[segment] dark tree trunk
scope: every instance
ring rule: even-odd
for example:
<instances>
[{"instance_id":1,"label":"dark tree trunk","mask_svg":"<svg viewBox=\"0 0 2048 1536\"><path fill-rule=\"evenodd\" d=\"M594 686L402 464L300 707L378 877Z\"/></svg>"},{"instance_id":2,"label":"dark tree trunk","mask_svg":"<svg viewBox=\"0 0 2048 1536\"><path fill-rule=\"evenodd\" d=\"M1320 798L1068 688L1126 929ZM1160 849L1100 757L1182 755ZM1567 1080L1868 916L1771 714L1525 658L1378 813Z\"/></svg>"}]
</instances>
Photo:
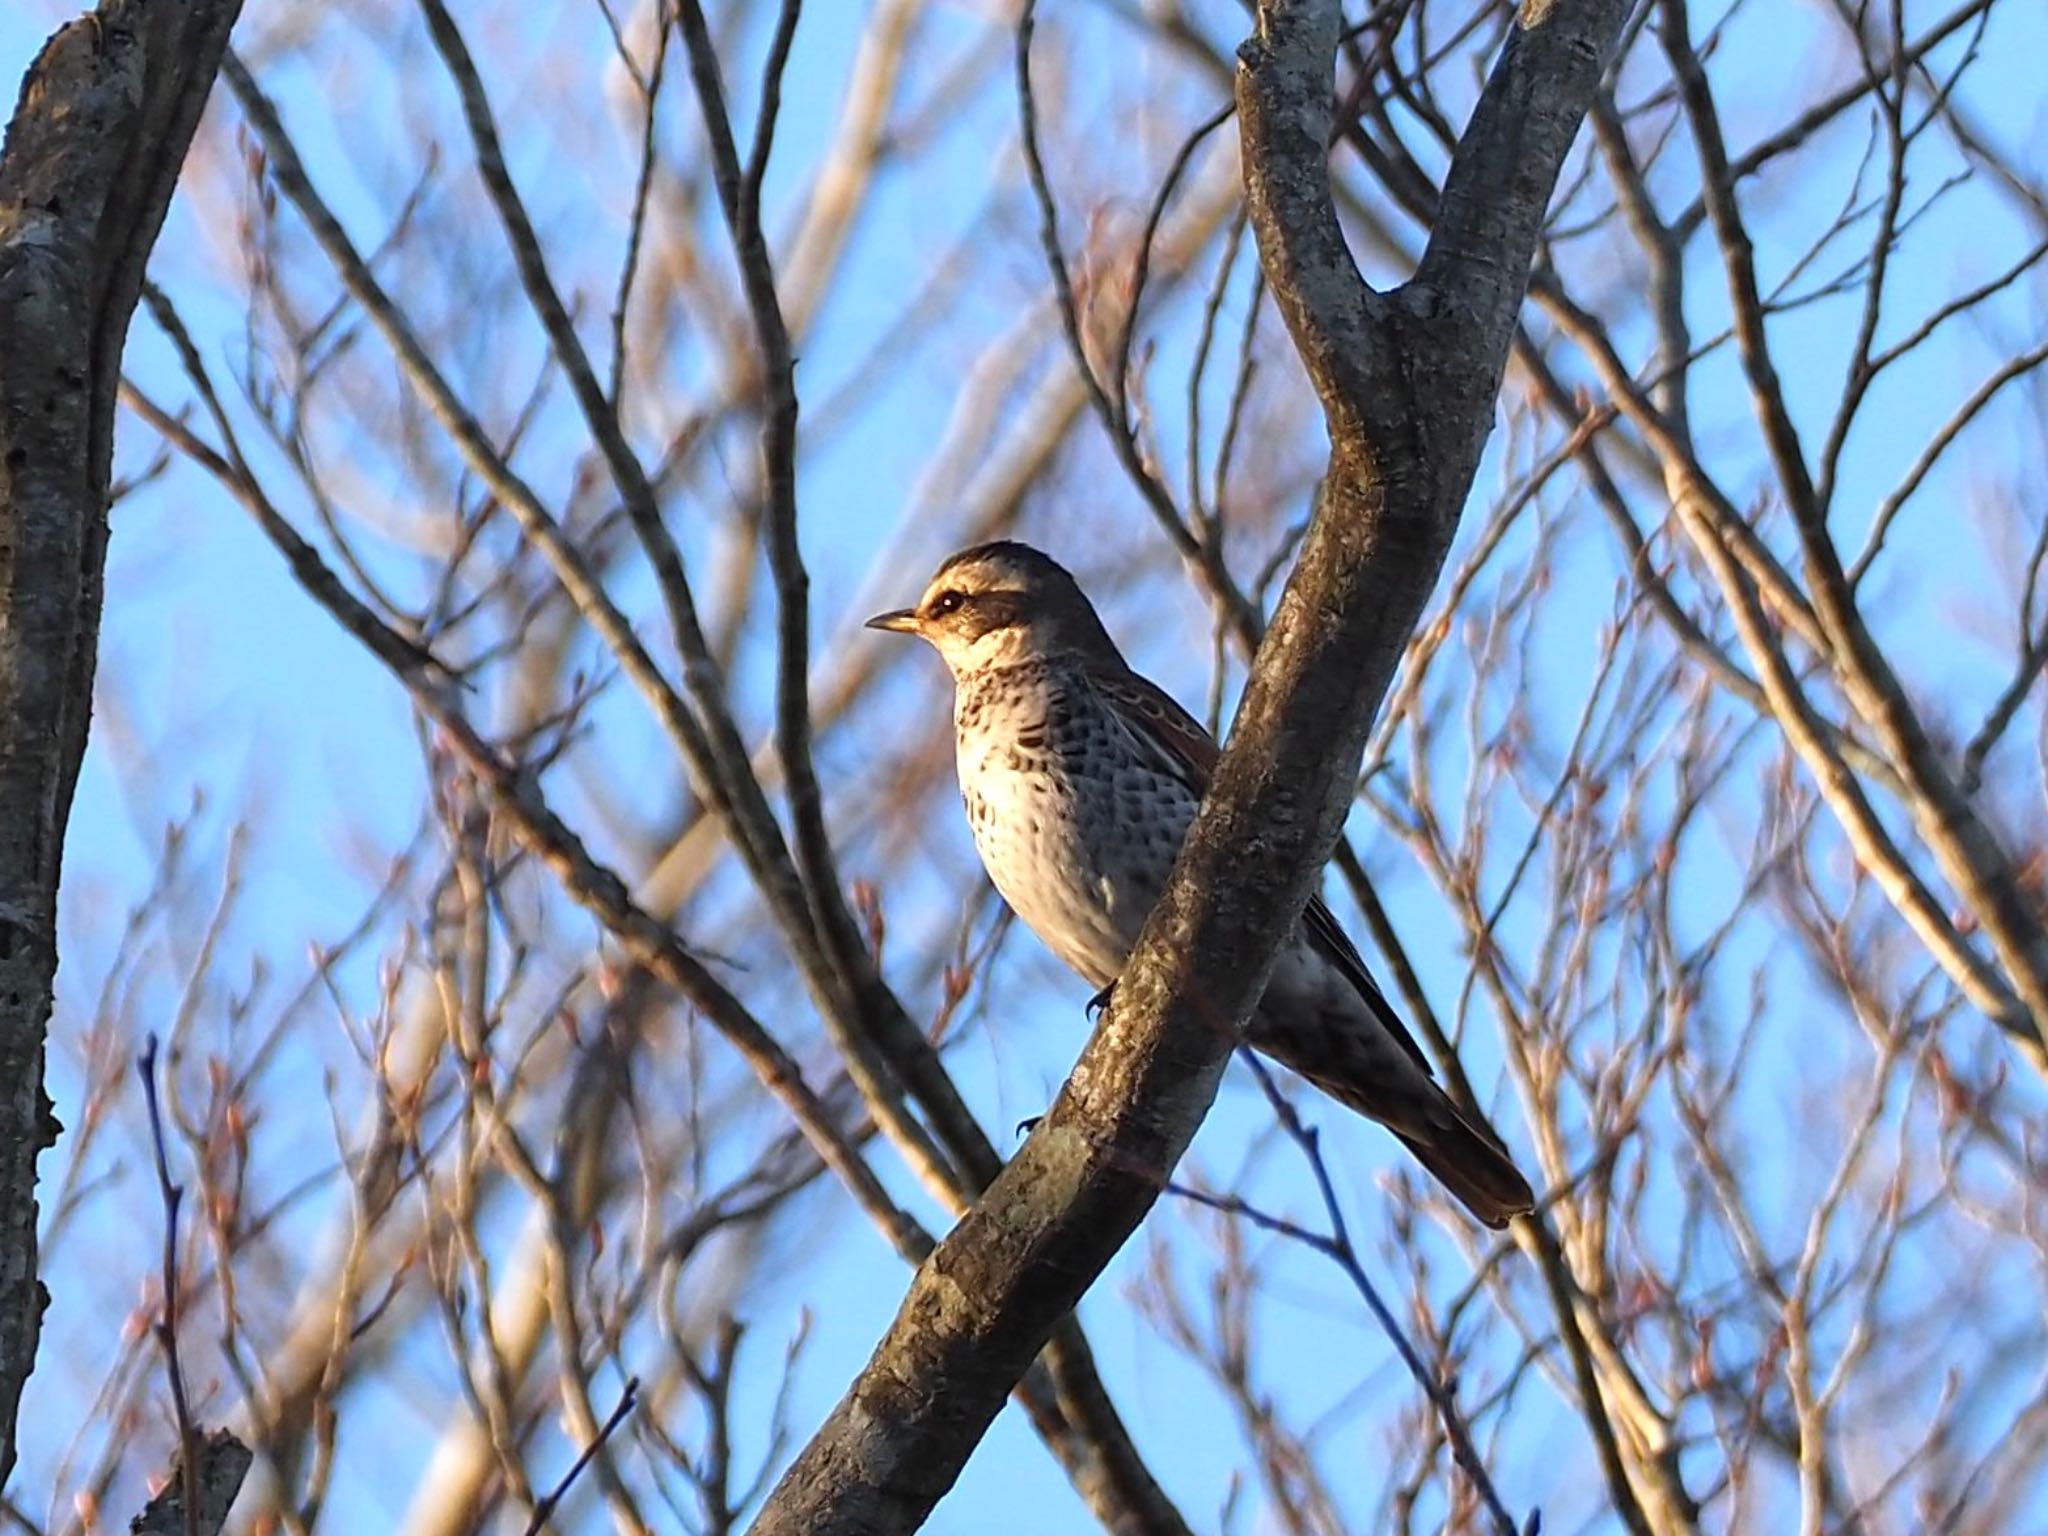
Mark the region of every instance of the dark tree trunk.
<instances>
[{"instance_id":1,"label":"dark tree trunk","mask_svg":"<svg viewBox=\"0 0 2048 1536\"><path fill-rule=\"evenodd\" d=\"M20 1394L34 1364L44 1295L37 1277L35 1161L58 1131L43 1084L44 1041L56 965L56 902L64 832L87 736L101 603L116 396L123 345L147 259L240 7L240 0L109 0L54 34L29 69L0 157L0 1487L13 1471Z\"/></svg>"}]
</instances>

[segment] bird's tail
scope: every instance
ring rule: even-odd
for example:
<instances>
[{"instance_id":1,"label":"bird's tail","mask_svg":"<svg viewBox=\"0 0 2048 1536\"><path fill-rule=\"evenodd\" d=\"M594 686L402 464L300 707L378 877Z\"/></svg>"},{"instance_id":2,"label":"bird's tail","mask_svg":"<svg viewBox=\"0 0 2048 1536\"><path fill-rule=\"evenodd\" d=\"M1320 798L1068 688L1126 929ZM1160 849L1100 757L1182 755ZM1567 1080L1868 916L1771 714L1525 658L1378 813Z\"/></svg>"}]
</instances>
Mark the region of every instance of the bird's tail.
<instances>
[{"instance_id":1,"label":"bird's tail","mask_svg":"<svg viewBox=\"0 0 2048 1536\"><path fill-rule=\"evenodd\" d=\"M1433 1128L1428 1139L1394 1131L1418 1161L1485 1226L1497 1230L1505 1227L1511 1217L1533 1210L1535 1199L1531 1187L1503 1149L1486 1133L1474 1127L1446 1103L1446 1108L1455 1121L1449 1125Z\"/></svg>"},{"instance_id":2,"label":"bird's tail","mask_svg":"<svg viewBox=\"0 0 2048 1536\"><path fill-rule=\"evenodd\" d=\"M1291 1067L1341 1104L1386 1126L1434 1178L1488 1228L1499 1230L1514 1216L1534 1209L1535 1193L1491 1128L1463 1113L1435 1082L1418 1074L1397 1088L1392 1082L1336 1076L1310 1069L1308 1063L1288 1062Z\"/></svg>"}]
</instances>

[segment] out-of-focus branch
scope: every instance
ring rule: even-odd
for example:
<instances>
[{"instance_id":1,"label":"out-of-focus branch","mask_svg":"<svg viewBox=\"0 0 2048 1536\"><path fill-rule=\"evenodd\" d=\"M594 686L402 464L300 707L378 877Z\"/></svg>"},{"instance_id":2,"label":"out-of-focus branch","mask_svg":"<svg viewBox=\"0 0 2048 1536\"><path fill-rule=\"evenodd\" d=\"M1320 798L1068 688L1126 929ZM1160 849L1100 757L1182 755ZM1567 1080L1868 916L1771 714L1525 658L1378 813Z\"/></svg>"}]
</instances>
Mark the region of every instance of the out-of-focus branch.
<instances>
[{"instance_id":1,"label":"out-of-focus branch","mask_svg":"<svg viewBox=\"0 0 2048 1536\"><path fill-rule=\"evenodd\" d=\"M86 739L98 640L118 368L141 279L241 0L109 0L55 34L30 66L0 157L0 502L0 1085L0 1487L15 1465L18 1400L35 1360L45 1296L37 1279L35 1163L57 1132L43 1084L44 1035L57 957L55 911L64 835Z\"/></svg>"},{"instance_id":2,"label":"out-of-focus branch","mask_svg":"<svg viewBox=\"0 0 2048 1536\"><path fill-rule=\"evenodd\" d=\"M1170 1184L1171 1192L1228 1214L1242 1217L1262 1229L1298 1243L1334 1262L1344 1273L1413 1378L1434 1407L1456 1463L1472 1483L1499 1536L1517 1536L1520 1527L1502 1499L1475 1448L1467 1415L1458 1405L1453 1384L1438 1377L1396 1318L1357 1253L1317 1130L1307 1124L1273 1080L1271 1070L1249 1051L1243 1055L1288 1140L1298 1148L1311 1172L1327 1223L1327 1231L1316 1231L1295 1220L1266 1211L1239 1196L1215 1194L1193 1186ZM1540 1512L1531 1512L1529 1528L1540 1526Z\"/></svg>"},{"instance_id":3,"label":"out-of-focus branch","mask_svg":"<svg viewBox=\"0 0 2048 1536\"><path fill-rule=\"evenodd\" d=\"M1899 59L1879 59L1869 68L1857 71L1852 79L1728 162L1731 179L1737 182L1757 174L1762 168L1809 143L1818 133L1867 96L1903 65L1917 64L1966 25L1980 21L1996 0L1967 0L1911 41ZM1704 194L1670 221L1673 232L1683 241L1709 217Z\"/></svg>"},{"instance_id":4,"label":"out-of-focus branch","mask_svg":"<svg viewBox=\"0 0 2048 1536\"><path fill-rule=\"evenodd\" d=\"M633 901L616 875L593 859L573 832L554 814L527 773L505 761L454 705L440 663L389 627L344 585L270 501L239 451L205 370L174 310L160 302L156 311L229 446L219 453L137 391L127 396L133 408L244 503L290 564L296 578L329 613L384 662L498 799L526 845L559 873L569 894L599 917L654 975L673 988L687 975L708 992L683 991L747 1058L760 1080L790 1107L797 1124L902 1259L916 1264L932 1250L931 1236L894 1202L777 1042L688 952L667 925ZM1054 1330L1041 1362L1019 1382L1016 1395L1083 1497L1111 1529L1134 1536L1186 1536L1186 1526L1145 1465L1100 1381L1085 1336L1071 1317ZM666 953L667 959L643 959L649 944Z\"/></svg>"},{"instance_id":5,"label":"out-of-focus branch","mask_svg":"<svg viewBox=\"0 0 2048 1536\"><path fill-rule=\"evenodd\" d=\"M1035 93L1032 86L1031 54L1036 12L1035 0L1028 0L1021 10L1015 35L1015 62L1021 137L1029 179L1039 207L1041 243L1052 278L1062 329L1077 372L1118 458L1155 519L1177 551L1202 577L1243 645L1255 646L1259 618L1255 607L1238 588L1217 543L1201 538L1184 520L1170 492L1142 449L1128 389L1131 346L1152 256L1153 242L1171 195L1197 146L1226 119L1228 108L1211 115L1188 136L1168 171L1138 240L1126 307L1113 346L1109 381L1099 379L1061 238L1057 199L1048 178L1040 150Z\"/></svg>"},{"instance_id":6,"label":"out-of-focus branch","mask_svg":"<svg viewBox=\"0 0 2048 1536\"><path fill-rule=\"evenodd\" d=\"M253 477L206 448L159 411L154 424L190 445L188 451L242 501L292 564L295 575L332 615L380 657L445 734L448 743L486 786L527 845L560 877L569 893L600 918L655 977L684 993L734 1045L766 1086L784 1102L827 1166L840 1176L900 1251L921 1252L929 1240L895 1202L847 1139L785 1050L672 930L634 901L621 878L591 855L581 840L551 809L531 776L483 737L453 703L447 686L425 654L399 636L345 587L269 500Z\"/></svg>"},{"instance_id":7,"label":"out-of-focus branch","mask_svg":"<svg viewBox=\"0 0 2048 1536\"><path fill-rule=\"evenodd\" d=\"M2048 927L2020 889L2011 861L1957 785L1935 748L1920 717L1864 621L1826 522L1826 504L1815 490L1771 357L1750 240L1739 208L1717 114L1701 63L1692 45L1685 0L1665 0L1664 41L1704 172L1706 206L1728 275L1737 341L1760 422L1799 534L1815 611L1824 626L1843 691L1894 759L1907 787L1906 806L1937 865L1982 925L2028 1018L2006 1021L2037 1070L2048 1071ZM1870 281L1880 285L1884 267L1876 263Z\"/></svg>"},{"instance_id":8,"label":"out-of-focus branch","mask_svg":"<svg viewBox=\"0 0 2048 1536\"><path fill-rule=\"evenodd\" d=\"M461 89L485 180L512 242L531 301L574 376L587 379L579 394L627 506L647 543L668 605L691 703L664 677L595 572L555 517L486 436L313 185L277 112L238 59L227 59L227 78L272 159L273 175L304 216L350 294L361 304L397 355L410 382L483 480L497 493L652 707L692 770L693 780L769 901L803 974L893 1142L934 1191L986 1182L995 1156L919 1033L871 969L836 886L815 793L793 788L804 869L800 878L732 719L681 568L662 528L652 491L597 386L540 257L537 239L509 180L480 81L449 17L427 0L430 23ZM786 461L794 420L794 395L772 416L769 464ZM801 664L780 669L795 680L777 713L784 748L791 719L807 705ZM699 62L710 41L700 35L691 46L692 71L723 124L723 99ZM944 1142L944 1152L902 1104L892 1072L912 1091ZM756 314L775 302L771 283L756 278L749 292ZM806 725L793 752L784 760L808 763ZM745 200L736 181L731 198L742 235ZM766 261L757 227L752 238L756 268ZM779 568L787 575L794 548L785 539ZM788 356L787 333L779 330L781 356Z\"/></svg>"},{"instance_id":9,"label":"out-of-focus branch","mask_svg":"<svg viewBox=\"0 0 2048 1536\"><path fill-rule=\"evenodd\" d=\"M1763 604L1764 592L1743 552L1756 534L1634 382L1600 326L1554 289L1547 306L1586 352L1621 409L1660 460L1682 523L1725 596L1772 712L1843 827L1858 860L1958 986L2040 1066L2045 1060L2029 1014L2003 977L1974 950L1899 847L1836 743L1787 656Z\"/></svg>"},{"instance_id":10,"label":"out-of-focus branch","mask_svg":"<svg viewBox=\"0 0 2048 1536\"><path fill-rule=\"evenodd\" d=\"M678 15L711 151L713 179L732 242L754 328L765 399L759 441L765 496L766 547L778 601L775 737L795 830L795 852L811 911L850 1002L864 968L859 935L841 898L812 753L809 686L809 582L797 541L796 436L799 410L791 342L776 289L775 273L761 221L760 192L776 128L781 80L800 11L799 0L784 0L772 42L753 146L743 166L734 139L719 63L701 7L686 0ZM867 1095L881 1114L894 1116L899 1141L922 1135L900 1110L901 1091L877 1082ZM865 1071L877 1054L867 1037L846 1035L848 1058Z\"/></svg>"}]
</instances>

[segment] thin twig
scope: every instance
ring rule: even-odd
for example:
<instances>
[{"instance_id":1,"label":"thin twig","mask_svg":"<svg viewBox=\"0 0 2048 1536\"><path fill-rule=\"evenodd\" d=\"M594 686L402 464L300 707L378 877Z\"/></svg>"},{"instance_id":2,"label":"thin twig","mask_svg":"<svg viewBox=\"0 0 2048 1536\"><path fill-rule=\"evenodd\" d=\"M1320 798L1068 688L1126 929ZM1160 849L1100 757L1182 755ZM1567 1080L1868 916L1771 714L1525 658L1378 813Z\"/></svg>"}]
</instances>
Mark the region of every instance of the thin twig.
<instances>
[{"instance_id":1,"label":"thin twig","mask_svg":"<svg viewBox=\"0 0 2048 1536\"><path fill-rule=\"evenodd\" d=\"M1253 644L1260 624L1255 608L1238 588L1215 548L1198 537L1184 520L1169 491L1145 457L1132 422L1125 392L1131 336L1139 294L1135 290L1119 336L1113 395L1098 377L1087 355L1072 278L1061 241L1057 202L1050 184L1039 143L1037 104L1029 67L1036 15L1035 0L1024 0L1015 32L1015 74L1022 144L1028 176L1039 209L1041 239L1066 340L1089 399L1106 430L1118 459L1177 552L1201 573L1247 649ZM1146 223L1135 276L1140 284L1148 268L1150 246L1173 190L1198 143L1231 115L1222 110L1198 126L1173 162Z\"/></svg>"},{"instance_id":2,"label":"thin twig","mask_svg":"<svg viewBox=\"0 0 2048 1536\"><path fill-rule=\"evenodd\" d=\"M1345 1274L1437 1412L1454 1457L1488 1511L1500 1536L1517 1536L1537 1530L1541 1515L1533 1512L1527 1526L1519 1526L1501 1498L1475 1448L1469 1427L1448 1386L1431 1370L1384 1301L1359 1258L1315 1128L1308 1126L1274 1081L1269 1068L1248 1049L1239 1048L1239 1057L1252 1071L1288 1138L1299 1148L1310 1166L1329 1225L1329 1232L1319 1232L1288 1219L1266 1212L1237 1196L1218 1196L1169 1180L1168 1192L1249 1221L1261 1228L1300 1243L1334 1261Z\"/></svg>"},{"instance_id":3,"label":"thin twig","mask_svg":"<svg viewBox=\"0 0 2048 1536\"><path fill-rule=\"evenodd\" d=\"M156 1175L165 1217L162 1263L163 1306L153 1331L164 1354L180 1449L180 1470L184 1488L184 1527L186 1536L201 1536L200 1432L192 1417L179 1351L178 1221L184 1190L170 1178L166 1142L157 1087L158 1040L154 1032L148 1035L137 1063L147 1109Z\"/></svg>"},{"instance_id":4,"label":"thin twig","mask_svg":"<svg viewBox=\"0 0 2048 1536\"><path fill-rule=\"evenodd\" d=\"M583 1449L576 1460L555 1487L538 1501L522 1535L537 1536L580 1475L635 1408L640 1382L637 1376L628 1379L617 1404L596 1435Z\"/></svg>"}]
</instances>

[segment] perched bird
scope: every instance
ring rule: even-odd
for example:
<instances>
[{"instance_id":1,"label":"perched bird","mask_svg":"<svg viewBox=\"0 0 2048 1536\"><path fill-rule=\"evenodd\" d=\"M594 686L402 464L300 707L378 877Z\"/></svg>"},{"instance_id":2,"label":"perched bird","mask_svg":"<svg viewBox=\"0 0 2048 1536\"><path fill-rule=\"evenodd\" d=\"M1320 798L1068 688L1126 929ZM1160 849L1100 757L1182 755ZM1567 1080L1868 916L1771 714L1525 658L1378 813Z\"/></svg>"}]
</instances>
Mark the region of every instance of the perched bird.
<instances>
[{"instance_id":1,"label":"perched bird","mask_svg":"<svg viewBox=\"0 0 2048 1536\"><path fill-rule=\"evenodd\" d=\"M916 607L877 615L868 627L920 636L937 650L955 680L956 771L980 856L996 888L1018 915L1060 959L1098 989L1113 985L1161 893L1219 754L1207 732L1165 693L1129 668L1086 596L1066 569L1028 545L1002 540L965 549L940 565ZM1490 1128L1462 1114L1433 1079L1430 1067L1326 907L1314 898L1278 961L1248 1030L1248 1042L1352 1109L1386 1126L1477 1219L1494 1229L1533 1206L1533 1193Z\"/></svg>"}]
</instances>

